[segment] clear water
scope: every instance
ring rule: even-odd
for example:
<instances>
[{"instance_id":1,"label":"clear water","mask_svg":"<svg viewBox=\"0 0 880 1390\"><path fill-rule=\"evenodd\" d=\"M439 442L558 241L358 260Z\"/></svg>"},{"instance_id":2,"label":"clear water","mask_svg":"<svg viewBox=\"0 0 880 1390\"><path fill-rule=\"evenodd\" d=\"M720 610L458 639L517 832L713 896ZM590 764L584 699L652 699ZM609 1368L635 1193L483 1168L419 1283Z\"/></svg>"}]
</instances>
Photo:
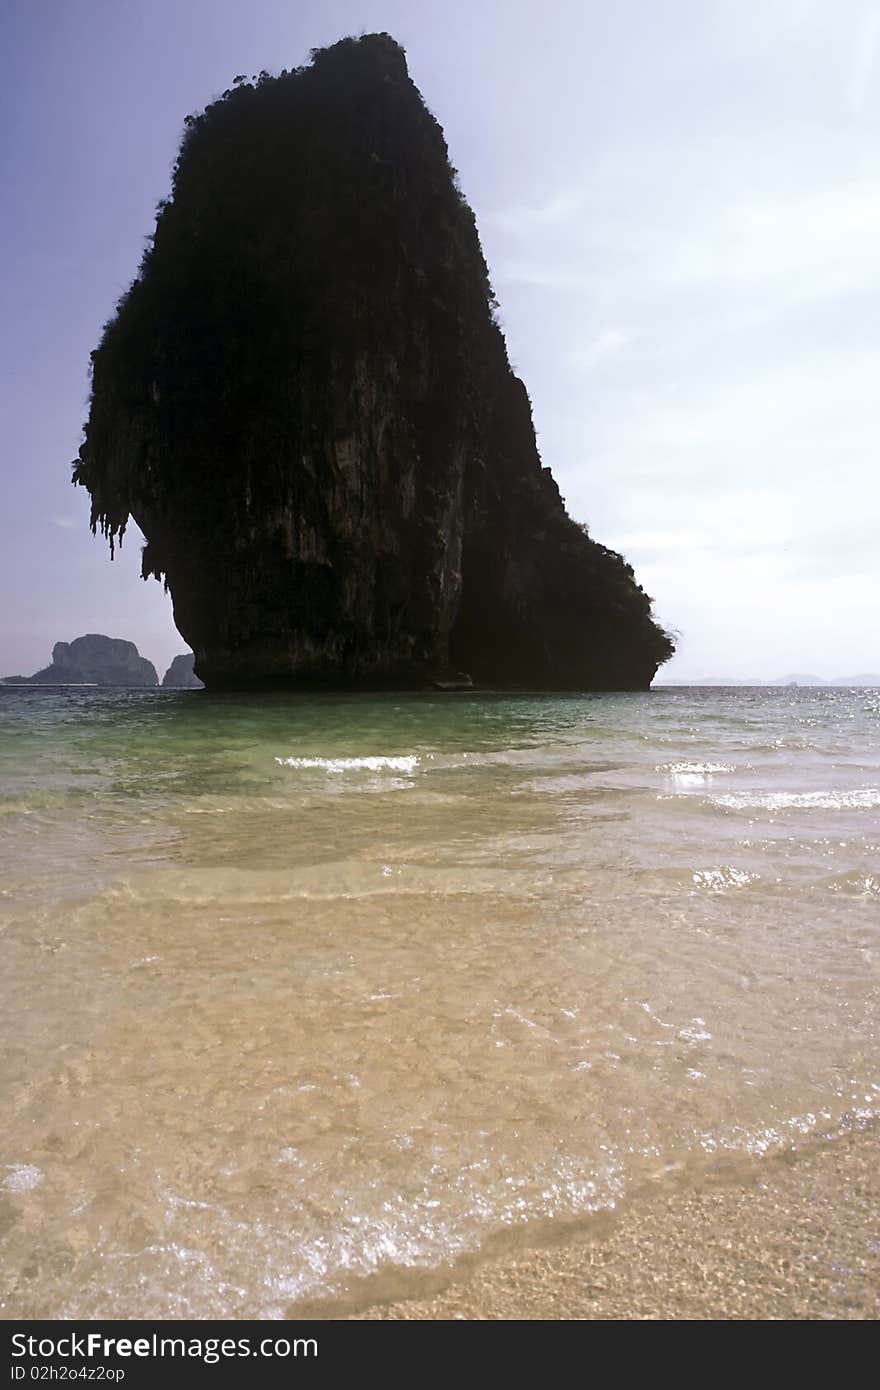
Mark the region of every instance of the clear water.
<instances>
[{"instance_id":1,"label":"clear water","mask_svg":"<svg viewBox=\"0 0 880 1390\"><path fill-rule=\"evenodd\" d=\"M0 691L0 915L3 1125L0 1134L0 1312L4 1317L283 1316L306 1309L333 1312L421 1290L461 1260L552 1237L656 1184L700 1182L720 1165L746 1166L880 1112L877 1010L880 975L880 692L736 688L567 698L417 697L213 697L204 692Z\"/></svg>"}]
</instances>

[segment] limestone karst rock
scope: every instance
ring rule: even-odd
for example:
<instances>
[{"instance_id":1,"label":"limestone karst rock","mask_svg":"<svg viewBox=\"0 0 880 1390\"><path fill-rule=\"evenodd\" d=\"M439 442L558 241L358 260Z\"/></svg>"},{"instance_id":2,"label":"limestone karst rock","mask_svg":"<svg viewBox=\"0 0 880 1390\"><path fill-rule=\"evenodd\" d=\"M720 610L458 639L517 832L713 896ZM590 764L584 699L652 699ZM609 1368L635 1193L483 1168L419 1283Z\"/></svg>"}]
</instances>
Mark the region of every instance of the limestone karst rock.
<instances>
[{"instance_id":1,"label":"limestone karst rock","mask_svg":"<svg viewBox=\"0 0 880 1390\"><path fill-rule=\"evenodd\" d=\"M51 665L28 677L7 678L10 682L34 684L90 684L118 686L152 687L158 684L157 672L151 662L140 656L135 643L98 634L87 634L68 642L57 641L53 649Z\"/></svg>"},{"instance_id":2,"label":"limestone karst rock","mask_svg":"<svg viewBox=\"0 0 880 1390\"><path fill-rule=\"evenodd\" d=\"M417 686L467 672L479 686L644 689L672 650L629 566L569 518L549 470L540 464L526 389L510 367L473 215L458 188L441 130L410 79L402 49L388 35L372 34L315 52L309 67L237 84L187 125L168 202L160 205L152 246L93 357L92 407L73 477L92 494L92 525L116 542L133 516L146 536L142 572L164 580L172 595L176 625L195 651L195 671L210 687Z\"/></svg>"},{"instance_id":3,"label":"limestone karst rock","mask_svg":"<svg viewBox=\"0 0 880 1390\"><path fill-rule=\"evenodd\" d=\"M194 673L194 653L188 652L174 657L162 680L162 688L177 688L194 689L203 687L203 683Z\"/></svg>"}]
</instances>

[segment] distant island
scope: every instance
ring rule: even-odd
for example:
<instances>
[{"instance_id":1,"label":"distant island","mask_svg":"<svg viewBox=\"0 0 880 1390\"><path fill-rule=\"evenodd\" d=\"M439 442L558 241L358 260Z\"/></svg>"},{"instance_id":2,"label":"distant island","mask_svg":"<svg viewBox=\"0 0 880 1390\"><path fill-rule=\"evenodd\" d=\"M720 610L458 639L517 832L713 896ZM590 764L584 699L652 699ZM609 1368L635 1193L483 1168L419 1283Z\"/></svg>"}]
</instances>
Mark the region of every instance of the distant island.
<instances>
[{"instance_id":1,"label":"distant island","mask_svg":"<svg viewBox=\"0 0 880 1390\"><path fill-rule=\"evenodd\" d=\"M197 689L203 688L203 683L194 673L194 654L190 652L174 657L162 680L162 688L174 688Z\"/></svg>"},{"instance_id":2,"label":"distant island","mask_svg":"<svg viewBox=\"0 0 880 1390\"><path fill-rule=\"evenodd\" d=\"M158 675L152 663L140 656L134 643L97 634L87 634L68 642L58 641L53 648L51 664L30 676L12 676L4 678L4 684L77 684L107 686L153 687L158 685Z\"/></svg>"},{"instance_id":3,"label":"distant island","mask_svg":"<svg viewBox=\"0 0 880 1390\"><path fill-rule=\"evenodd\" d=\"M241 77L200 115L188 117L169 199L163 202L139 272L94 352L90 414L72 478L92 495L91 525L118 545L132 516L146 536L142 568L171 590L176 626L195 651L195 671L210 688L487 687L502 689L645 689L673 649L630 565L568 516L556 482L539 457L527 389L511 369L473 214L458 185L441 129L410 78L403 49L388 34L369 34L314 51L309 66L249 80Z\"/></svg>"},{"instance_id":4,"label":"distant island","mask_svg":"<svg viewBox=\"0 0 880 1390\"><path fill-rule=\"evenodd\" d=\"M705 677L697 679L681 679L671 678L660 681L655 681L655 685L710 686L822 687L867 687L880 686L880 675L873 673L861 673L850 677L823 678L810 674L795 674L772 679L720 677Z\"/></svg>"}]
</instances>

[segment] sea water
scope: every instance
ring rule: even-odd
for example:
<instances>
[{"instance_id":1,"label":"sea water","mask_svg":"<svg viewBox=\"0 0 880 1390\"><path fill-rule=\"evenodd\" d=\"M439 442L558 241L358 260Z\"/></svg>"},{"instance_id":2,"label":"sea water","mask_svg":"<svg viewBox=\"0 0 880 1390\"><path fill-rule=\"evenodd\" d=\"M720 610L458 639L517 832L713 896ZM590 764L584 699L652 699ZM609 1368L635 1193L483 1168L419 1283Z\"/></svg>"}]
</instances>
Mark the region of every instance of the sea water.
<instances>
[{"instance_id":1,"label":"sea water","mask_svg":"<svg viewBox=\"0 0 880 1390\"><path fill-rule=\"evenodd\" d=\"M639 696L213 696L208 692L0 689L0 930L3 1057L0 1069L0 1315L7 1317L274 1317L343 1312L438 1287L456 1268L517 1245L539 1244L621 1210L633 1195L756 1168L771 1156L870 1121L880 1110L880 693L871 689L663 688Z\"/></svg>"}]
</instances>

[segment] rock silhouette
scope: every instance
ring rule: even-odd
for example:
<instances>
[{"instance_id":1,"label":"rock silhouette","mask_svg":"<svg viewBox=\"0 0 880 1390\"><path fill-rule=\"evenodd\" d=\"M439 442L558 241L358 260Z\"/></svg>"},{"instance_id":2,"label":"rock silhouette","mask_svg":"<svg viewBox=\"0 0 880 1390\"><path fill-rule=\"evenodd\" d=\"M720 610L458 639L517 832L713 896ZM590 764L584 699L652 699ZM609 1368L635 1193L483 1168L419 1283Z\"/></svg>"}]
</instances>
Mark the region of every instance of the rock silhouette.
<instances>
[{"instance_id":1,"label":"rock silhouette","mask_svg":"<svg viewBox=\"0 0 880 1390\"><path fill-rule=\"evenodd\" d=\"M133 516L146 536L142 573L164 580L172 595L176 626L195 651L195 670L209 687L417 686L469 677L481 687L644 689L673 650L630 566L569 518L549 470L540 465L527 391L510 367L473 215L458 187L440 127L409 77L404 52L388 35L372 34L314 52L309 67L237 83L200 116L188 118L169 201L160 205L154 236L137 277L94 353L90 416L73 475L92 497L92 526L117 544Z\"/></svg>"},{"instance_id":2,"label":"rock silhouette","mask_svg":"<svg viewBox=\"0 0 880 1390\"><path fill-rule=\"evenodd\" d=\"M51 665L37 672L31 677L7 677L7 683L42 684L95 684L100 685L149 687L158 685L157 673L151 662L140 656L135 643L98 634L87 634L69 642L57 642L53 649Z\"/></svg>"},{"instance_id":3,"label":"rock silhouette","mask_svg":"<svg viewBox=\"0 0 880 1390\"><path fill-rule=\"evenodd\" d=\"M195 674L194 669L194 655L191 651L174 657L162 680L162 688L202 688L203 684Z\"/></svg>"}]
</instances>

